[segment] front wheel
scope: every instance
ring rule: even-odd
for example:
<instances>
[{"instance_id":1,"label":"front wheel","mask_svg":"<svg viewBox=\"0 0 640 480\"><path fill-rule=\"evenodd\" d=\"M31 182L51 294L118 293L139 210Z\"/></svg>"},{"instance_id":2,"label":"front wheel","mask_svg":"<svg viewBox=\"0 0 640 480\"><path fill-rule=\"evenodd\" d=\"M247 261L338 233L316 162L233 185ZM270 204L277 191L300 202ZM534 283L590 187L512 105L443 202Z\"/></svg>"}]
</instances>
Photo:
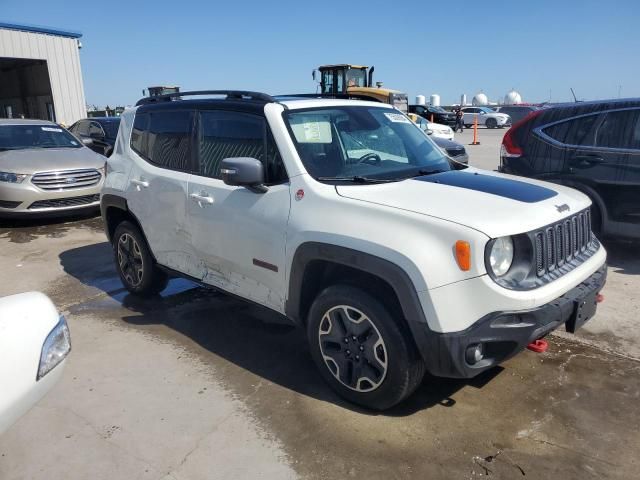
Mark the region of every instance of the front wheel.
<instances>
[{"instance_id":1,"label":"front wheel","mask_svg":"<svg viewBox=\"0 0 640 480\"><path fill-rule=\"evenodd\" d=\"M497 127L497 122L494 118L490 118L486 120L485 125L488 128L492 129Z\"/></svg>"},{"instance_id":2,"label":"front wheel","mask_svg":"<svg viewBox=\"0 0 640 480\"><path fill-rule=\"evenodd\" d=\"M357 288L345 285L335 285L327 288L316 298L309 312L307 331L311 354L325 381L341 396L354 403L376 410L388 409L408 397L419 386L424 374L424 363L417 353L405 330L380 302L367 293Z\"/></svg>"},{"instance_id":3,"label":"front wheel","mask_svg":"<svg viewBox=\"0 0 640 480\"><path fill-rule=\"evenodd\" d=\"M116 268L125 287L132 293L143 296L156 294L164 290L168 282L168 275L156 266L146 241L139 228L129 221L124 221L116 227L113 238L113 244Z\"/></svg>"}]
</instances>

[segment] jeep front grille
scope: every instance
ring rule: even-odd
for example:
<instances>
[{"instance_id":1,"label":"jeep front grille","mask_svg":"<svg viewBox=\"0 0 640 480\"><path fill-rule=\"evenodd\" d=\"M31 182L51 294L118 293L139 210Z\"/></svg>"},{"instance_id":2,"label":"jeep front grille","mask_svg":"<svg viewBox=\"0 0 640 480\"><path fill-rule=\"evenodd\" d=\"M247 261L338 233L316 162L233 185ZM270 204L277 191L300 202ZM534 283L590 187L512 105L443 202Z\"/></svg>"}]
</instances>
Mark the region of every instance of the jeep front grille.
<instances>
[{"instance_id":1,"label":"jeep front grille","mask_svg":"<svg viewBox=\"0 0 640 480\"><path fill-rule=\"evenodd\" d=\"M78 169L76 170L67 170L51 172L43 172L35 174L31 180L34 185L44 190L66 190L94 186L100 181L102 175L97 169Z\"/></svg>"},{"instance_id":2,"label":"jeep front grille","mask_svg":"<svg viewBox=\"0 0 640 480\"><path fill-rule=\"evenodd\" d=\"M560 222L550 225L543 230L534 232L534 254L537 276L542 277L576 258L579 254L584 254L588 248L593 246L595 238L591 232L591 212L587 209Z\"/></svg>"}]
</instances>

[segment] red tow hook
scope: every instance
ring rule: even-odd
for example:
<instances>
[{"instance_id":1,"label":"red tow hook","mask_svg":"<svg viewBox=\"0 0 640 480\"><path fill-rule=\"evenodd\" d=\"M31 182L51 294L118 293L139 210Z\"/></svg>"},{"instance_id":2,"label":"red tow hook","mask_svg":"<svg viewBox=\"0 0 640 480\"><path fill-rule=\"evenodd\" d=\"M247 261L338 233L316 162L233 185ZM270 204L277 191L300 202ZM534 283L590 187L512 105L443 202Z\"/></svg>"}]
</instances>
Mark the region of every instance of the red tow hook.
<instances>
[{"instance_id":1,"label":"red tow hook","mask_svg":"<svg viewBox=\"0 0 640 480\"><path fill-rule=\"evenodd\" d=\"M537 353L542 353L546 351L548 347L548 342L542 339L539 339L532 342L527 345L527 349L528 349Z\"/></svg>"},{"instance_id":2,"label":"red tow hook","mask_svg":"<svg viewBox=\"0 0 640 480\"><path fill-rule=\"evenodd\" d=\"M601 303L603 302L605 298L603 294L599 293L596 296L596 303Z\"/></svg>"}]
</instances>

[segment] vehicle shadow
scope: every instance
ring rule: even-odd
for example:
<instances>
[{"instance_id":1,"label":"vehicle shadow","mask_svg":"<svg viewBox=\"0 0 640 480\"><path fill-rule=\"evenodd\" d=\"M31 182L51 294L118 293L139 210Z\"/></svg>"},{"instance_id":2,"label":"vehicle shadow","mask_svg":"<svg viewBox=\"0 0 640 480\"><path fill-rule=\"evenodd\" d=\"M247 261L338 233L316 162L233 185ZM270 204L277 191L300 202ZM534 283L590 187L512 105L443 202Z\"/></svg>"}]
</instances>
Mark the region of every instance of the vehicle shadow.
<instances>
[{"instance_id":1,"label":"vehicle shadow","mask_svg":"<svg viewBox=\"0 0 640 480\"><path fill-rule=\"evenodd\" d=\"M636 241L626 241L610 239L605 239L602 242L607 252L607 262L609 267L613 268L615 273L630 275L636 275L640 274L640 242Z\"/></svg>"},{"instance_id":2,"label":"vehicle shadow","mask_svg":"<svg viewBox=\"0 0 640 480\"><path fill-rule=\"evenodd\" d=\"M290 324L280 315L266 308L240 300L182 279L174 279L160 295L148 298L137 297L124 290L113 267L113 258L107 242L68 250L60 254L60 262L66 272L83 283L101 289L126 309L124 313L118 312L124 322L134 328L163 325L189 339L213 354L262 378L298 393L368 415L405 416L438 405L452 408L456 403L452 396L459 390L467 386L481 388L503 369L498 367L472 380L443 379L427 376L414 395L397 407L382 413L365 410L341 399L326 385L318 373L308 352L306 336L304 330ZM233 388L236 378L230 373L225 382ZM89 300L80 307L85 310L98 300ZM226 368L217 370L224 377ZM104 299L99 309L105 309Z\"/></svg>"},{"instance_id":3,"label":"vehicle shadow","mask_svg":"<svg viewBox=\"0 0 640 480\"><path fill-rule=\"evenodd\" d=\"M77 213L58 216L49 216L34 218L19 218L21 219L3 218L0 219L0 236L7 238L13 243L27 243L39 237L56 238L62 237L72 229L83 228L87 228L96 231L103 231L103 225L102 218L98 215L100 210L90 210L82 213Z\"/></svg>"}]
</instances>

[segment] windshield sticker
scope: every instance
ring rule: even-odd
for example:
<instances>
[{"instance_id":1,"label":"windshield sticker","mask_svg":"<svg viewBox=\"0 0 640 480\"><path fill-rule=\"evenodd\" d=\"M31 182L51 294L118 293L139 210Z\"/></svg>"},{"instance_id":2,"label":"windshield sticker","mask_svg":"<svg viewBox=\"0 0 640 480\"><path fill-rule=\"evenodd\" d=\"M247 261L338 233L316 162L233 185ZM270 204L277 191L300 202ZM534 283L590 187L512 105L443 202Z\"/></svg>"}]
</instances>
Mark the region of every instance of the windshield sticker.
<instances>
[{"instance_id":1,"label":"windshield sticker","mask_svg":"<svg viewBox=\"0 0 640 480\"><path fill-rule=\"evenodd\" d=\"M384 113L384 114L391 122L398 123L411 123L411 122L407 117L402 114L394 113Z\"/></svg>"},{"instance_id":2,"label":"windshield sticker","mask_svg":"<svg viewBox=\"0 0 640 480\"><path fill-rule=\"evenodd\" d=\"M332 136L330 120L329 116L325 115L297 115L291 118L291 126L298 143L316 143L327 144L332 143Z\"/></svg>"},{"instance_id":3,"label":"windshield sticker","mask_svg":"<svg viewBox=\"0 0 640 480\"><path fill-rule=\"evenodd\" d=\"M45 127L41 127L42 132L43 131L52 132L56 132L61 133L63 130L60 128Z\"/></svg>"}]
</instances>

